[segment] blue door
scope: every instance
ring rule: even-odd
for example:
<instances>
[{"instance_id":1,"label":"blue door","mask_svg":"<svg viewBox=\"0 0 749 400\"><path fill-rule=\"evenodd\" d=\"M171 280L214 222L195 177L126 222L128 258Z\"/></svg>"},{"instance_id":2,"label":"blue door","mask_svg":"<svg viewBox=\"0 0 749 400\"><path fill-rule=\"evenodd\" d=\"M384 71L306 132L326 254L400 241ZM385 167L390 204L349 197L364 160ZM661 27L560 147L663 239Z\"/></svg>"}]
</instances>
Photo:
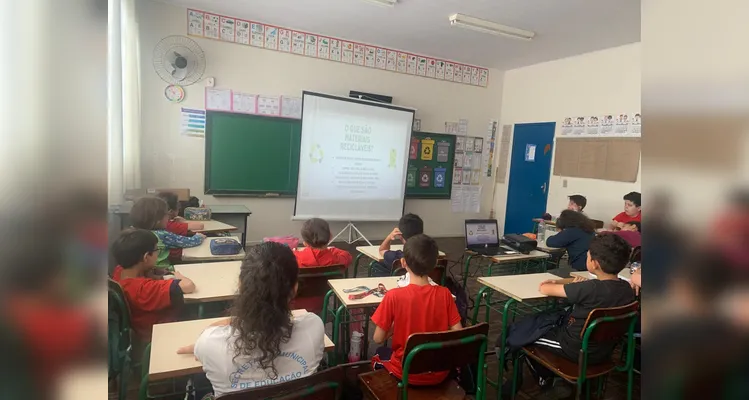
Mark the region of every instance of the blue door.
<instances>
[{"instance_id":1,"label":"blue door","mask_svg":"<svg viewBox=\"0 0 749 400\"><path fill-rule=\"evenodd\" d=\"M541 217L546 210L555 127L554 121L546 123L515 124L514 129L505 220L504 233L507 234L532 232L534 224L531 219Z\"/></svg>"}]
</instances>

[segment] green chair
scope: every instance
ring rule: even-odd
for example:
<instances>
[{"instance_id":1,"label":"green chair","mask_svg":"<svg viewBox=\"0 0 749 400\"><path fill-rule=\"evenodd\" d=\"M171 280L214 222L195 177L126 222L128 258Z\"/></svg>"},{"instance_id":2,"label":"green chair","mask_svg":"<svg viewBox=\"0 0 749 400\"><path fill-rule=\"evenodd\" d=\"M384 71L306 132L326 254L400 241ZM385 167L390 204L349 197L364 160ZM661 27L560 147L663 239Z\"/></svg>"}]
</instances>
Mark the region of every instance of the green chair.
<instances>
[{"instance_id":1,"label":"green chair","mask_svg":"<svg viewBox=\"0 0 749 400\"><path fill-rule=\"evenodd\" d=\"M310 267L300 268L298 278L298 289L296 295L295 302L306 307L307 311L320 315L324 307L322 301L314 299L323 299L329 290L328 279L344 279L346 272L346 265L330 265L332 266ZM300 308L296 306L293 308Z\"/></svg>"},{"instance_id":2,"label":"green chair","mask_svg":"<svg viewBox=\"0 0 749 400\"><path fill-rule=\"evenodd\" d=\"M118 400L124 400L126 397L132 358L132 331L130 321L130 313L121 286L114 280L108 278L108 353L109 379L119 379Z\"/></svg>"},{"instance_id":3,"label":"green chair","mask_svg":"<svg viewBox=\"0 0 749 400\"><path fill-rule=\"evenodd\" d=\"M611 371L616 369L628 372L628 387L627 399L632 400L634 368L634 331L637 320L639 303L635 301L631 304L619 307L594 309L589 314L581 333L582 344L577 363L550 351L546 347L537 345L527 346L522 349L525 354L567 381L577 386L576 399L580 400L584 390L586 394L586 399L590 398L590 381L595 378L599 379L598 398L602 398L604 380ZM619 343L622 337L626 337L626 360L624 366L618 367L613 359L598 364L588 365L588 348L590 343ZM517 357L513 364L513 390L516 385L520 362Z\"/></svg>"},{"instance_id":4,"label":"green chair","mask_svg":"<svg viewBox=\"0 0 749 400\"><path fill-rule=\"evenodd\" d=\"M475 363L478 365L475 400L485 400L485 372L486 368L485 357L489 327L485 322L455 331L412 334L407 341L404 355L402 381L399 381L386 370L382 369L359 375L360 384L366 397L370 399L397 399L407 400L410 396L413 400L424 399L435 400L464 399L466 394L456 381L449 378L435 386L410 386L406 384L409 375L434 371L448 371Z\"/></svg>"},{"instance_id":5,"label":"green chair","mask_svg":"<svg viewBox=\"0 0 749 400\"><path fill-rule=\"evenodd\" d=\"M257 388L247 389L226 394L220 398L224 400L277 400L307 399L311 400L322 399L338 400L342 398L345 375L342 365L313 374L309 376L273 385Z\"/></svg>"}]
</instances>

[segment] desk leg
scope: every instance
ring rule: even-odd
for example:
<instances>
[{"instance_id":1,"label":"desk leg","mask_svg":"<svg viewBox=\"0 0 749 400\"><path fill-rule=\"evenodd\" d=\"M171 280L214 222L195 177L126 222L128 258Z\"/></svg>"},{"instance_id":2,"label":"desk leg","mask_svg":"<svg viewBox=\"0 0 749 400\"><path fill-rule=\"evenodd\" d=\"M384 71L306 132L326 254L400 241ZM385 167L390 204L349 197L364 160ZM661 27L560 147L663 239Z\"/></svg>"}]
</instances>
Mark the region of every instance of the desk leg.
<instances>
[{"instance_id":1,"label":"desk leg","mask_svg":"<svg viewBox=\"0 0 749 400\"><path fill-rule=\"evenodd\" d=\"M466 287L469 271L470 262L474 255L469 255L466 259L464 267L463 280L463 288L465 289Z\"/></svg>"},{"instance_id":2,"label":"desk leg","mask_svg":"<svg viewBox=\"0 0 749 400\"><path fill-rule=\"evenodd\" d=\"M337 365L338 361L339 342L340 338L341 318L345 308L344 304L338 307L335 313L333 329L333 341L335 348L333 352L334 355L331 367Z\"/></svg>"},{"instance_id":3,"label":"desk leg","mask_svg":"<svg viewBox=\"0 0 749 400\"><path fill-rule=\"evenodd\" d=\"M481 304L482 297L483 297L486 292L492 290L491 288L485 286L480 289L476 298L475 305L474 310L473 308L472 325L473 325L477 324L478 314Z\"/></svg>"},{"instance_id":4,"label":"desk leg","mask_svg":"<svg viewBox=\"0 0 749 400\"><path fill-rule=\"evenodd\" d=\"M505 360L505 349L507 336L508 320L508 315L510 311L510 307L514 305L516 299L510 298L505 302L502 318L501 339L499 351L498 377L497 380L497 399L502 400L502 394L503 376Z\"/></svg>"},{"instance_id":5,"label":"desk leg","mask_svg":"<svg viewBox=\"0 0 749 400\"><path fill-rule=\"evenodd\" d=\"M364 256L364 254L363 253L359 253L355 258L352 265L353 269L353 274L352 278L356 278L358 270L359 262L362 256Z\"/></svg>"},{"instance_id":6,"label":"desk leg","mask_svg":"<svg viewBox=\"0 0 749 400\"><path fill-rule=\"evenodd\" d=\"M372 277L371 273L373 266L376 262L377 261L371 261L368 266L367 277Z\"/></svg>"},{"instance_id":7,"label":"desk leg","mask_svg":"<svg viewBox=\"0 0 749 400\"><path fill-rule=\"evenodd\" d=\"M247 223L249 216L249 214L245 214L243 219L244 223L244 227L242 235L242 247L245 248L246 244L246 239L247 229L248 223Z\"/></svg>"}]
</instances>

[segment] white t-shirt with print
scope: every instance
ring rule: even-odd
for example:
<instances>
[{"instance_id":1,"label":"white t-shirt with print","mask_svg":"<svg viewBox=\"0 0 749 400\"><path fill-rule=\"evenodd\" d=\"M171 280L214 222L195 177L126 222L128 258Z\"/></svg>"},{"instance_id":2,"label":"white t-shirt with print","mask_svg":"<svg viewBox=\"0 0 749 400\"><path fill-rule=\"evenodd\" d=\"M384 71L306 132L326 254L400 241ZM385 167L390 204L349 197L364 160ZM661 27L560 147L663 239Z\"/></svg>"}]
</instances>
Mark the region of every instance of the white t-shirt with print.
<instances>
[{"instance_id":1,"label":"white t-shirt with print","mask_svg":"<svg viewBox=\"0 0 749 400\"><path fill-rule=\"evenodd\" d=\"M194 350L195 357L200 361L217 397L231 392L279 383L312 375L317 370L324 353L324 326L320 317L312 313L308 313L293 317L293 327L290 340L280 345L281 355L273 361L279 376L272 381L265 370L258 368L254 357L238 357L234 363L234 342L236 335L232 334L232 326L210 327L203 332L196 342Z\"/></svg>"}]
</instances>

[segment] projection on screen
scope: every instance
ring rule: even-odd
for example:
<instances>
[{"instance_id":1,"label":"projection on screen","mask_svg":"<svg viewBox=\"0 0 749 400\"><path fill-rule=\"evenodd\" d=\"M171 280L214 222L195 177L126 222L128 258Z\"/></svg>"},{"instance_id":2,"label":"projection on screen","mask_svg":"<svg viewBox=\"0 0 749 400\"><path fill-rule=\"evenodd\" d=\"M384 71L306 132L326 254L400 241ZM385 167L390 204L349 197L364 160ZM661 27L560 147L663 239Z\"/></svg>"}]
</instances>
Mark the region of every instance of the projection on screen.
<instances>
[{"instance_id":1,"label":"projection on screen","mask_svg":"<svg viewBox=\"0 0 749 400\"><path fill-rule=\"evenodd\" d=\"M303 92L303 103L300 165L294 219L306 219L314 217L342 221L384 221L397 220L402 217L409 143L414 114L414 110L395 106L308 92Z\"/></svg>"}]
</instances>

